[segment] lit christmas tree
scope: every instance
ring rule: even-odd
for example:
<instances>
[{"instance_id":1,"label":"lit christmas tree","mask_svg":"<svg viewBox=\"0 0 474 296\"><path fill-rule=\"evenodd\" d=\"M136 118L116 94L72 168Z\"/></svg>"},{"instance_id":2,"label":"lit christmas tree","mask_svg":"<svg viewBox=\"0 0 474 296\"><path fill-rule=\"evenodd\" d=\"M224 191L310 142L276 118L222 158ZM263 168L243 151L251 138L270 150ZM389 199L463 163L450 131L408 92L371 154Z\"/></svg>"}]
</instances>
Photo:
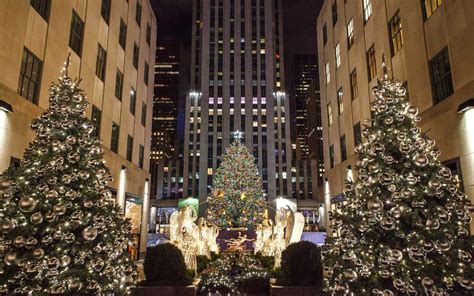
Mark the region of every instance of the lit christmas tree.
<instances>
[{"instance_id":1,"label":"lit christmas tree","mask_svg":"<svg viewBox=\"0 0 474 296\"><path fill-rule=\"evenodd\" d=\"M103 294L109 292L124 294L128 292L136 274L136 270L127 253L131 225L123 216L120 208L116 206L111 193L106 187L111 178L102 156L101 140L91 136L94 129L93 123L84 116L88 104L83 91L78 88L78 83L67 76L67 64L59 83L51 85L48 110L31 124L37 135L25 153L19 168L5 172L0 179L0 223L1 227L0 248L0 294L44 295L59 294Z\"/></svg>"},{"instance_id":2,"label":"lit christmas tree","mask_svg":"<svg viewBox=\"0 0 474 296\"><path fill-rule=\"evenodd\" d=\"M208 198L208 210L207 215L209 221L222 228L233 227L246 227L258 224L262 222L266 203L263 196L262 181L258 173L258 169L255 163L255 159L248 148L239 141L242 136L242 132L234 132L235 141L227 148L225 153L222 157L222 162L213 179L212 197Z\"/></svg>"},{"instance_id":3,"label":"lit christmas tree","mask_svg":"<svg viewBox=\"0 0 474 296\"><path fill-rule=\"evenodd\" d=\"M472 259L474 241L468 231L472 206L467 197L459 188L449 169L442 165L438 159L440 152L435 146L435 142L422 134L417 124L420 120L417 109L409 103L405 90L400 82L389 80L384 64L384 78L373 91L375 98L371 105L372 117L371 125L364 128L362 135L365 141L356 148L358 176L354 181L348 181L344 194L346 198L331 214L334 237L328 241L323 253L326 274L325 285L327 291L334 295L472 295L474 286L474 275Z\"/></svg>"}]
</instances>

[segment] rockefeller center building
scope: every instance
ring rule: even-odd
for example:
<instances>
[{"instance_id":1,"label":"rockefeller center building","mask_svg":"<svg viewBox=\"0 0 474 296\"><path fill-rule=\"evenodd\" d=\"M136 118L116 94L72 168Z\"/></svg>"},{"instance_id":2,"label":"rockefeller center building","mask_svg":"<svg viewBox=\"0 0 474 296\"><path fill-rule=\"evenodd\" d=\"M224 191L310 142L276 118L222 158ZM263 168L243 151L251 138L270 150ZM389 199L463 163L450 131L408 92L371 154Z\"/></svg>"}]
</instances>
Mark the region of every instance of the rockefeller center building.
<instances>
[{"instance_id":1,"label":"rockefeller center building","mask_svg":"<svg viewBox=\"0 0 474 296\"><path fill-rule=\"evenodd\" d=\"M326 179L325 194L331 203L343 200L342 194L345 180L352 173L356 159L354 147L361 142L361 133L365 119L371 118L370 102L373 98L371 90L382 77L382 55L386 56L390 76L402 82L407 89L410 102L420 110L421 121L419 125L429 138L434 139L441 152L440 160L452 171L460 188L472 199L474 195L474 44L474 7L472 1L465 0L457 1L387 1L367 0L359 1L325 0L317 22L317 30L320 88L324 145L325 175Z\"/></svg>"},{"instance_id":2,"label":"rockefeller center building","mask_svg":"<svg viewBox=\"0 0 474 296\"><path fill-rule=\"evenodd\" d=\"M108 185L132 223L132 233L135 244L130 250L135 260L146 247L146 228L148 212L149 168L152 110L153 100L153 68L155 57L156 29L156 19L148 0L56 1L47 0L27 1L5 0L0 2L0 38L3 48L0 53L0 64L2 68L0 75L0 172L19 163L25 150L35 136L29 125L32 120L42 114L48 107L49 88L52 82L57 82L65 61L70 53L69 77L81 79L80 86L86 93L89 104L86 114L95 124L95 135L103 139L104 157L114 179Z\"/></svg>"},{"instance_id":3,"label":"rockefeller center building","mask_svg":"<svg viewBox=\"0 0 474 296\"><path fill-rule=\"evenodd\" d=\"M237 130L243 131L243 141L251 150L258 162L258 166L267 199L271 201L280 196L286 197L291 194L291 154L289 110L288 99L283 89L284 83L282 12L282 0L193 0L193 29L191 69L191 90L186 101L186 113L184 156L184 174L183 187L185 197L198 197L202 201L210 194L213 176L220 164L221 156L232 140L231 133Z\"/></svg>"}]
</instances>

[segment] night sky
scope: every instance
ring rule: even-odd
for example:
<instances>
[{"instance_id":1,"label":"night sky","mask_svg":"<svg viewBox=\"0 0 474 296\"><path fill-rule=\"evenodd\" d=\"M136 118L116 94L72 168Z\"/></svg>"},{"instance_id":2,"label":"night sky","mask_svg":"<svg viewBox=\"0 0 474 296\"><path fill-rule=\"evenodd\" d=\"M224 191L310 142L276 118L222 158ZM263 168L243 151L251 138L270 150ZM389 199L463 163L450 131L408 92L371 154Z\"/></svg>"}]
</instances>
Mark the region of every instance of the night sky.
<instances>
[{"instance_id":1,"label":"night sky","mask_svg":"<svg viewBox=\"0 0 474 296\"><path fill-rule=\"evenodd\" d=\"M178 126L184 125L184 108L183 104L186 92L189 91L189 73L192 26L192 0L150 0L154 9L157 20L157 40L158 45L162 42L171 42L181 44L180 57L181 62L180 77L180 95L181 99ZM317 54L316 35L316 20L323 0L283 0L283 16L284 34L286 83L285 88L290 94L293 93L293 60L292 58L294 54Z\"/></svg>"}]
</instances>

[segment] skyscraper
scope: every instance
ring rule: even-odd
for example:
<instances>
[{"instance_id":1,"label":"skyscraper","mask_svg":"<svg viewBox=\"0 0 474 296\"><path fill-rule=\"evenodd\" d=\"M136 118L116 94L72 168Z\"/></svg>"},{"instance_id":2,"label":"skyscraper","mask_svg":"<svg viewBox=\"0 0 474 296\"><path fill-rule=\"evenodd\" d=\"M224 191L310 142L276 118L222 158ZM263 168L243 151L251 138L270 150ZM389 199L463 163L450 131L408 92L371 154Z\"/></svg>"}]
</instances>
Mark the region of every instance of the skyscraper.
<instances>
[{"instance_id":1,"label":"skyscraper","mask_svg":"<svg viewBox=\"0 0 474 296\"><path fill-rule=\"evenodd\" d=\"M184 154L184 185L185 195L203 199L209 194L212 183L212 177L220 163L222 153L232 140L230 134L233 130L241 130L244 134L244 142L251 150L258 161L258 167L263 180L264 189L270 201L279 196L287 196L290 183L291 148L290 143L288 99L282 88L284 84L283 41L281 0L194 0L193 5L193 31L191 69L191 83L192 89L186 101L185 141Z\"/></svg>"},{"instance_id":2,"label":"skyscraper","mask_svg":"<svg viewBox=\"0 0 474 296\"><path fill-rule=\"evenodd\" d=\"M294 93L296 117L295 116L296 136L297 144L299 147L298 159L307 159L309 154L308 141L308 123L307 119L309 111L307 104L307 92L310 86L312 80L318 77L317 63L317 59L316 55L294 55L294 69L295 93Z\"/></svg>"},{"instance_id":3,"label":"skyscraper","mask_svg":"<svg viewBox=\"0 0 474 296\"><path fill-rule=\"evenodd\" d=\"M313 184L312 167L316 167L316 163L314 159L309 159L308 132L308 114L312 112L316 112L316 110L309 110L307 103L307 92L310 86L311 81L318 76L317 67L317 59L315 55L299 54L293 56L294 74L294 92L293 96L295 109L293 122L296 134L296 138L292 146L292 196L299 199L306 198L313 198L313 187L316 188Z\"/></svg>"},{"instance_id":4,"label":"skyscraper","mask_svg":"<svg viewBox=\"0 0 474 296\"><path fill-rule=\"evenodd\" d=\"M179 89L179 45L169 43L167 44L159 44L156 49L155 68L155 79L154 90L153 111L152 132L151 161L157 161L171 157L175 148L175 142L177 131L177 117Z\"/></svg>"}]
</instances>

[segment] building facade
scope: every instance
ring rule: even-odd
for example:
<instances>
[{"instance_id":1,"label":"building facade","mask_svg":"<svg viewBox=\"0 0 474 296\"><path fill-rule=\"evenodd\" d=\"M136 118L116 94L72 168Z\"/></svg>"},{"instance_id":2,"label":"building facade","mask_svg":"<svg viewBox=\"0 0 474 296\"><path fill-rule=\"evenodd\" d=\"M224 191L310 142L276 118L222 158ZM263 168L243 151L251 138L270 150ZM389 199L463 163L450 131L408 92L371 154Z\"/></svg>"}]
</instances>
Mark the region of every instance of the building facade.
<instances>
[{"instance_id":1,"label":"building facade","mask_svg":"<svg viewBox=\"0 0 474 296\"><path fill-rule=\"evenodd\" d=\"M282 0L194 0L193 5L193 31L191 69L191 85L192 89L186 101L184 160L184 174L183 187L185 197L199 197L202 201L209 195L212 184L212 177L220 163L221 156L232 140L230 133L238 129L244 133L244 141L258 161L259 172L262 176L265 194L270 201L279 196L288 196L291 184L290 180L291 152L288 99L283 90L284 80L282 15Z\"/></svg>"},{"instance_id":2,"label":"building facade","mask_svg":"<svg viewBox=\"0 0 474 296\"><path fill-rule=\"evenodd\" d=\"M319 68L321 91L321 102L323 119L324 155L327 181L327 196L337 199L342 193L345 180L355 162L354 147L361 141L360 130L365 118L370 118L371 89L382 76L381 65L382 54L386 55L391 76L407 85L410 100L420 111L422 120L420 126L427 136L437 141L437 146L442 152L441 159L453 172L462 188L473 201L474 194L474 110L462 106L471 106L474 95L474 25L474 7L469 0L452 1L442 0L404 1L400 0L392 1L368 0L356 1L326 0L317 21Z\"/></svg>"},{"instance_id":3,"label":"building facade","mask_svg":"<svg viewBox=\"0 0 474 296\"><path fill-rule=\"evenodd\" d=\"M27 1L6 0L0 2L0 39L2 44L7 45L0 53L0 62L2 69L0 76L0 99L12 106L13 112L6 114L0 110L0 172L18 162L34 135L29 126L31 121L48 109L49 88L52 82L57 81L67 56L71 54L70 76L82 79L80 86L86 92L90 106L87 113L96 126L95 134L103 139L104 157L114 179L109 185L117 200L132 220L134 238L141 247L134 252L144 252L146 247L147 205L151 127L153 92L153 71L148 68L155 63L156 20L148 0L56 1L47 0Z\"/></svg>"}]
</instances>

